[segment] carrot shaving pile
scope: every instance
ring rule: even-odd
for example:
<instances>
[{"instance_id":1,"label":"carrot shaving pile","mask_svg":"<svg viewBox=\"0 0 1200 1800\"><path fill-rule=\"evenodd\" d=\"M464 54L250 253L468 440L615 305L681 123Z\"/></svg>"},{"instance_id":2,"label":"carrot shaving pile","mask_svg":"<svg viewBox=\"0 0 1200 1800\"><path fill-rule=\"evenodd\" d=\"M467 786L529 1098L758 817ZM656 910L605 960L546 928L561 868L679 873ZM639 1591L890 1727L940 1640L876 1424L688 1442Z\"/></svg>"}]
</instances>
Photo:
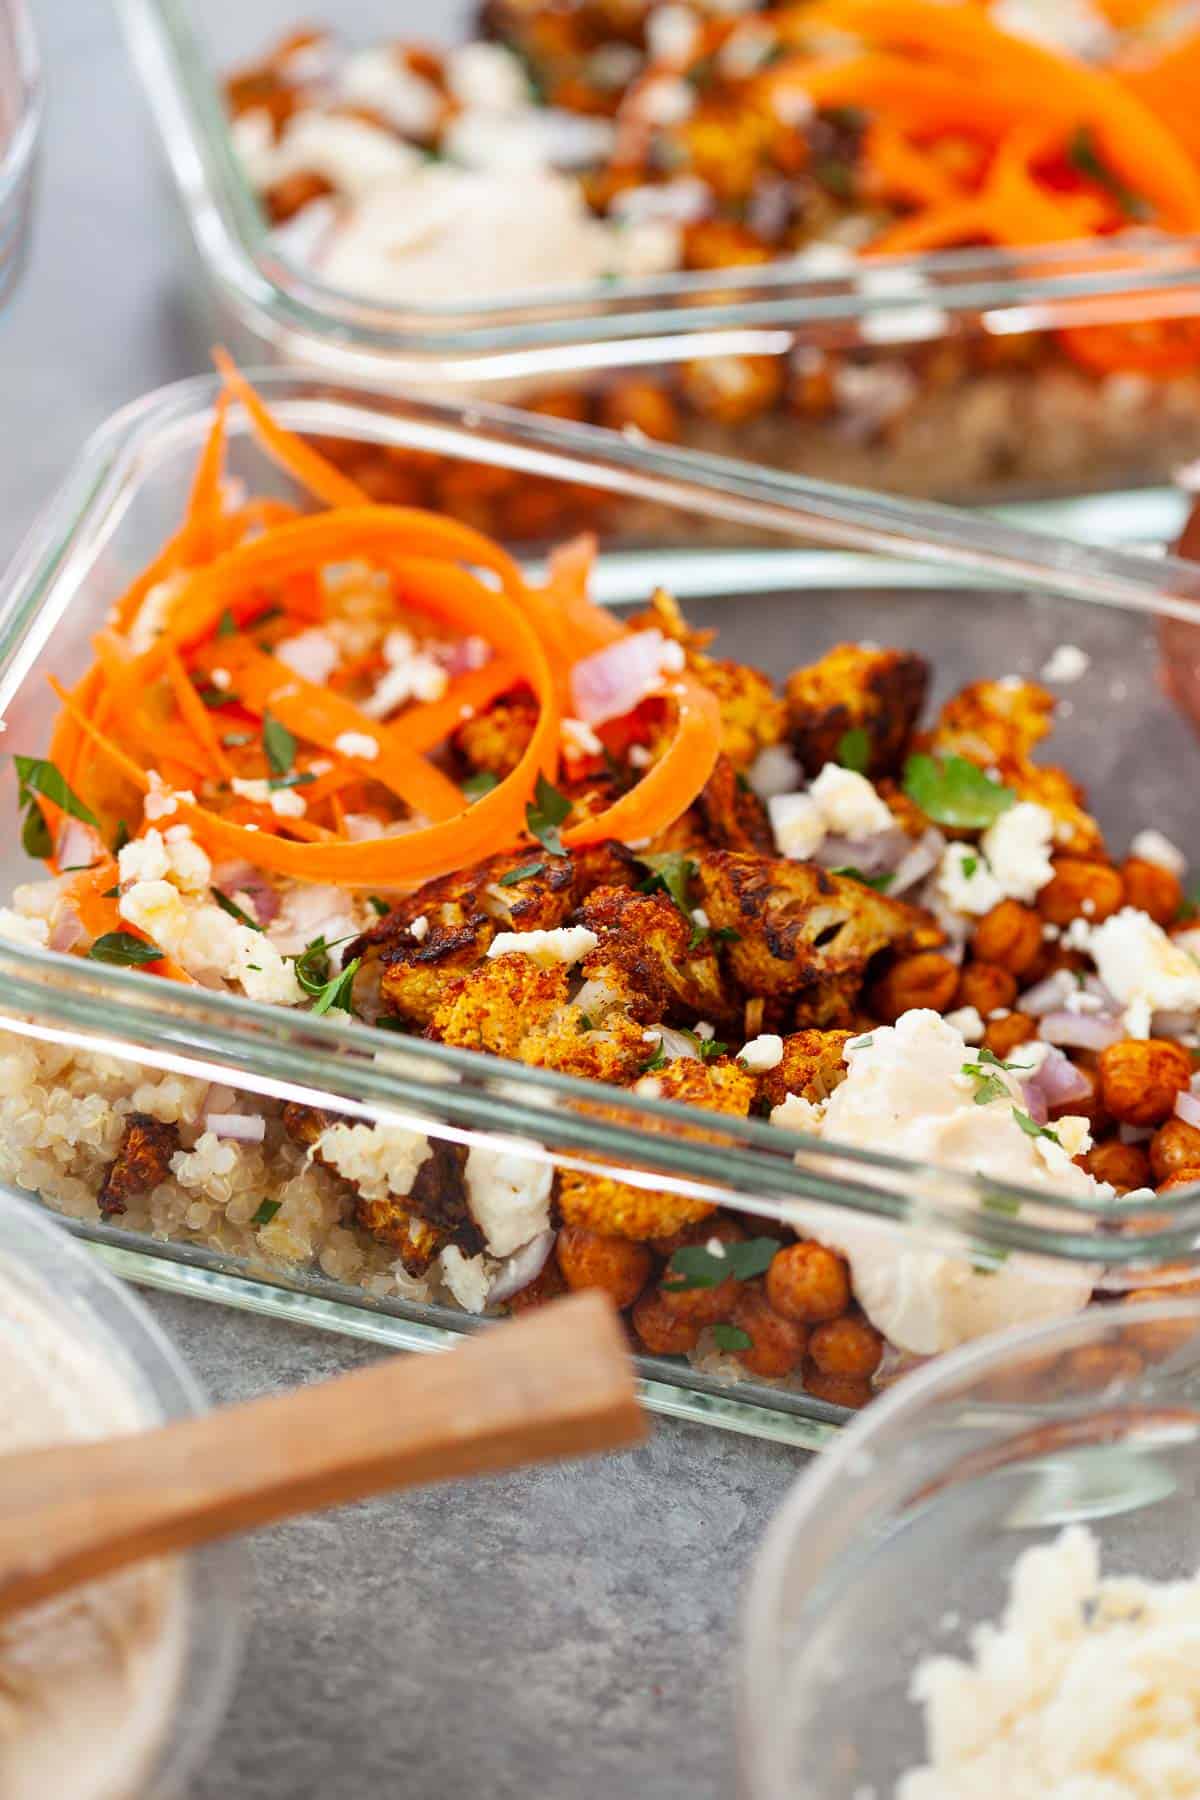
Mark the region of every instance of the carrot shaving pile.
<instances>
[{"instance_id":1,"label":"carrot shaving pile","mask_svg":"<svg viewBox=\"0 0 1200 1800\"><path fill-rule=\"evenodd\" d=\"M92 864L71 878L71 902L90 937L120 929L114 844L129 820L134 833L183 823L213 859L248 863L275 876L360 889L401 891L522 843L531 833L528 811L541 784L560 777L560 727L574 663L626 636L626 627L587 598L595 544L583 538L554 554L544 586L533 586L503 548L466 525L417 509L372 504L356 485L280 426L227 357L217 355L225 383L180 529L114 607L109 628L96 635L94 664L71 691L51 681L62 706L48 759L71 791L68 811L43 794L36 797L56 847L73 808L95 844ZM340 681L309 678L289 662L288 642L326 623L327 577L348 565L364 570L386 626L486 644L487 660L452 676L441 698L378 707L373 679L386 671L381 651L345 659ZM686 810L710 774L720 749L720 707L704 685L682 672L664 694L675 728L656 764L609 807L562 829L565 845L654 836ZM469 800L438 750L465 719L513 689L531 694L538 716L515 768L488 792ZM266 451L327 510L304 515L277 500L233 504L222 475L228 410L237 401ZM189 979L164 957L152 970ZM143 643L146 608L156 628Z\"/></svg>"},{"instance_id":2,"label":"carrot shaving pile","mask_svg":"<svg viewBox=\"0 0 1200 1800\"><path fill-rule=\"evenodd\" d=\"M1173 233L1200 233L1200 33L1168 46L1153 61L1102 68L1004 31L981 6L949 6L932 0L815 0L788 15L783 30L793 49L757 78L763 101L779 110L802 95L817 109L853 109L867 115L864 154L867 189L877 200L910 209L868 244L872 254L916 254L975 243L1014 248L1111 236L1137 223ZM1062 333L1068 349L1091 367L1171 371L1200 357L1200 330L1171 320L1155 326L1079 328Z\"/></svg>"}]
</instances>

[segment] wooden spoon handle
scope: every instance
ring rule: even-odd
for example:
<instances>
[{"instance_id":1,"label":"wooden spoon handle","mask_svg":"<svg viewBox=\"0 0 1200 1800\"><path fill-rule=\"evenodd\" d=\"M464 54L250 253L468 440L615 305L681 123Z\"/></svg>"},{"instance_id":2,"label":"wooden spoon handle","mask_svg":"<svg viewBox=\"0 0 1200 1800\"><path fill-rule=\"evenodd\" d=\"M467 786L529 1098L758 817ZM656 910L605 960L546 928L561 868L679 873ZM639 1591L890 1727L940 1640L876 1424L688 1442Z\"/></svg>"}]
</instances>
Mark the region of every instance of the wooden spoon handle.
<instances>
[{"instance_id":1,"label":"wooden spoon handle","mask_svg":"<svg viewBox=\"0 0 1200 1800\"><path fill-rule=\"evenodd\" d=\"M447 1355L395 1358L333 1380L131 1436L0 1458L0 1616L133 1562L385 1490L489 1472L634 1443L646 1435L628 1350L615 1310L601 1294L574 1294L510 1324L488 1329Z\"/></svg>"}]
</instances>

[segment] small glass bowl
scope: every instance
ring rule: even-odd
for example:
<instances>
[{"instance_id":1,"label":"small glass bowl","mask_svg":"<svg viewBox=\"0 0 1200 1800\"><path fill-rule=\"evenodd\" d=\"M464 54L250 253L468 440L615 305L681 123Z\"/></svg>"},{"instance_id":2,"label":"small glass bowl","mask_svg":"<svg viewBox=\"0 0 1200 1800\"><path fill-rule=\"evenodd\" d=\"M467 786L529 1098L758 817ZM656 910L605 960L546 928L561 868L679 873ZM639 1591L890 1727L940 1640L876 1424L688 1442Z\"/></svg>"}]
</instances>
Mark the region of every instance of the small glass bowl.
<instances>
[{"instance_id":1,"label":"small glass bowl","mask_svg":"<svg viewBox=\"0 0 1200 1800\"><path fill-rule=\"evenodd\" d=\"M905 1376L806 1471L773 1522L754 1565L743 1621L739 1703L739 1794L749 1800L888 1800L901 1773L926 1761L922 1711L908 1696L912 1670L929 1654L966 1655L973 1627L1004 1613L1012 1564L1025 1548L1051 1540L1068 1523L1086 1522L1100 1543L1102 1572L1174 1580L1200 1569L1200 1300L1094 1308L1067 1323L995 1336Z\"/></svg>"},{"instance_id":2,"label":"small glass bowl","mask_svg":"<svg viewBox=\"0 0 1200 1800\"><path fill-rule=\"evenodd\" d=\"M208 1405L199 1386L171 1343L133 1293L102 1268L96 1253L84 1249L38 1207L0 1191L0 1273L21 1295L66 1327L133 1392L149 1425L202 1413ZM211 1743L227 1707L238 1660L241 1635L239 1609L243 1556L235 1545L218 1545L190 1555L183 1564L184 1643L173 1714L139 1800L169 1800L180 1794Z\"/></svg>"},{"instance_id":3,"label":"small glass bowl","mask_svg":"<svg viewBox=\"0 0 1200 1800\"><path fill-rule=\"evenodd\" d=\"M0 307L12 293L22 268L28 242L42 110L42 89L40 65L30 16L25 0L0 0Z\"/></svg>"}]
</instances>

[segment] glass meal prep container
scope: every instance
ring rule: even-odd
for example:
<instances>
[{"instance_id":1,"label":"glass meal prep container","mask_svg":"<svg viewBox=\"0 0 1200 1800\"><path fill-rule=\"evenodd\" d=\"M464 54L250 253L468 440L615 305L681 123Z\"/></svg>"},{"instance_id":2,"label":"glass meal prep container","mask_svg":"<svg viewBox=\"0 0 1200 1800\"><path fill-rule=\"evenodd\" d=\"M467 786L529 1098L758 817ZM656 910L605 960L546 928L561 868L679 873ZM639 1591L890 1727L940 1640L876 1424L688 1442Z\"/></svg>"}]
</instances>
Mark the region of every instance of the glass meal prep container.
<instances>
[{"instance_id":1,"label":"glass meal prep container","mask_svg":"<svg viewBox=\"0 0 1200 1800\"><path fill-rule=\"evenodd\" d=\"M424 306L385 305L327 285L304 264L297 221L276 233L244 175L221 97L224 78L268 52L298 21L283 0L213 10L190 0L122 0L122 10L202 270L188 297L202 312L204 334L224 333L237 353L422 388L439 397L491 399L822 479L926 497L984 502L1150 486L1200 451L1200 369L1189 356L1157 357L1155 333L1166 328L1190 345L1200 303L1196 240L1140 234L1020 250L948 249L855 269L796 260L595 282L590 286L464 304L451 296ZM350 443L327 446L381 497L421 499L511 536L518 525L509 512L501 528L492 495L458 492L456 471L436 460L401 479L395 467ZM1067 351L1065 329L1145 323L1152 351L1113 372ZM561 493L557 510L532 499L519 531L531 541L608 518L604 497ZM396 12L374 0L343 0L324 21L349 45L365 48L396 36ZM639 542L670 540L670 513L621 509L622 528ZM462 41L473 27L465 8L445 8L420 28L443 42ZM735 537L730 521L705 526L715 540Z\"/></svg>"},{"instance_id":2,"label":"glass meal prep container","mask_svg":"<svg viewBox=\"0 0 1200 1800\"><path fill-rule=\"evenodd\" d=\"M30 225L42 107L42 89L39 59L31 20L24 0L0 0L0 308L14 289L23 264Z\"/></svg>"},{"instance_id":3,"label":"glass meal prep container","mask_svg":"<svg viewBox=\"0 0 1200 1800\"><path fill-rule=\"evenodd\" d=\"M1187 1269L1200 1235L1200 1195L1186 1189L1123 1204L1120 1236L1112 1235L1112 1203L1012 1190L892 1155L802 1137L757 1118L734 1118L332 1018L302 1014L0 939L0 1167L7 1183L32 1191L133 1278L414 1348L431 1348L479 1322L427 1280L414 1280L390 1247L342 1223L342 1202L282 1140L279 1117L288 1103L426 1140L425 1154L465 1147L506 1158L531 1181L582 1174L721 1206L767 1237L800 1205L910 1235L914 1249L961 1256L987 1271L1024 1252L1034 1275L1121 1290ZM594 597L613 606L642 602L661 583L683 599L693 626L719 628L724 652L779 671L848 639L881 639L924 653L934 666L935 703L970 679L1041 670L1067 644L1091 663L1059 708L1062 761L1086 777L1098 815L1119 844L1150 823L1184 846L1195 842L1192 791L1200 574L1187 565L1077 546L941 508L870 497L667 450L646 449L512 411L376 399L365 386L281 370L261 376L260 390L281 424L306 436L438 454L465 472L604 490L618 518L598 560ZM46 677L75 682L115 599L176 527L210 420L215 382L204 377L153 393L116 416L96 437L19 554L0 591L0 698L7 746L24 755L45 753L53 719ZM821 1443L845 1412L786 1381L748 1380L718 1343L692 1358L641 1358L649 1399L665 1411L812 1446ZM114 1148L114 1107L168 1121L225 1158L197 1182L167 1177L119 1223L100 1219L97 1197ZM681 536L708 517L771 533L774 549L633 551L622 547L619 510L651 503L676 512ZM252 439L237 408L231 415L230 476L258 493L297 497ZM244 1108L263 1120L258 1143L220 1146L205 1121ZM4 838L4 894L33 873L16 828ZM15 767L4 759L0 803L18 817ZM1170 694L1159 678L1165 663L1177 676Z\"/></svg>"}]
</instances>

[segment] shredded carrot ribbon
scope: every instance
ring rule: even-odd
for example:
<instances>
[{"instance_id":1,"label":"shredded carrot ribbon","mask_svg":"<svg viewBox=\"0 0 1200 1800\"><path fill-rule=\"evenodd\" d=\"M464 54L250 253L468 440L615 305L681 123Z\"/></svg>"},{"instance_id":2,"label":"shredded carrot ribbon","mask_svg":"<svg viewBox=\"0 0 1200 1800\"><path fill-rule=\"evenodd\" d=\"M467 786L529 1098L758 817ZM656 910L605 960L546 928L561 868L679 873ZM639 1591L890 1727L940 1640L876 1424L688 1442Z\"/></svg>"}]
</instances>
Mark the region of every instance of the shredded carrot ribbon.
<instances>
[{"instance_id":1,"label":"shredded carrot ribbon","mask_svg":"<svg viewBox=\"0 0 1200 1800\"><path fill-rule=\"evenodd\" d=\"M627 629L587 596L597 546L583 537L553 553L544 586L533 586L505 550L469 526L421 510L372 504L355 484L279 424L224 355L217 356L227 387L201 455L183 524L117 603L113 627L96 635L96 663L71 692L51 681L62 706L52 745L57 766L99 815L164 783L174 789L171 821L186 824L210 853L295 879L357 887L406 888L522 842L538 777L553 781L560 766L560 718L573 662L621 639ZM490 659L452 679L441 699L405 706L392 718L375 718L340 688L302 677L274 648L281 636L323 625L327 600L322 571L355 562L386 578L398 618L421 614L442 629L487 643ZM658 763L608 809L563 831L567 845L652 836L684 812L708 778L720 749L720 710L715 698L691 675L682 675L666 695L677 713L675 734ZM431 755L465 718L513 688L529 693L538 713L527 746L510 774L472 804ZM221 471L232 402L237 401L267 452L328 509L304 516L280 501L228 505ZM86 928L94 935L123 927L111 893L117 865L106 855L101 879L88 870L71 892ZM149 649L131 653L127 636L156 585L167 581L161 626ZM374 807L374 834L349 833L354 812ZM372 655L348 687L384 668ZM304 806L274 801L283 788L304 796ZM187 980L165 957L152 971ZM266 789L240 790L239 779L268 781Z\"/></svg>"}]
</instances>

